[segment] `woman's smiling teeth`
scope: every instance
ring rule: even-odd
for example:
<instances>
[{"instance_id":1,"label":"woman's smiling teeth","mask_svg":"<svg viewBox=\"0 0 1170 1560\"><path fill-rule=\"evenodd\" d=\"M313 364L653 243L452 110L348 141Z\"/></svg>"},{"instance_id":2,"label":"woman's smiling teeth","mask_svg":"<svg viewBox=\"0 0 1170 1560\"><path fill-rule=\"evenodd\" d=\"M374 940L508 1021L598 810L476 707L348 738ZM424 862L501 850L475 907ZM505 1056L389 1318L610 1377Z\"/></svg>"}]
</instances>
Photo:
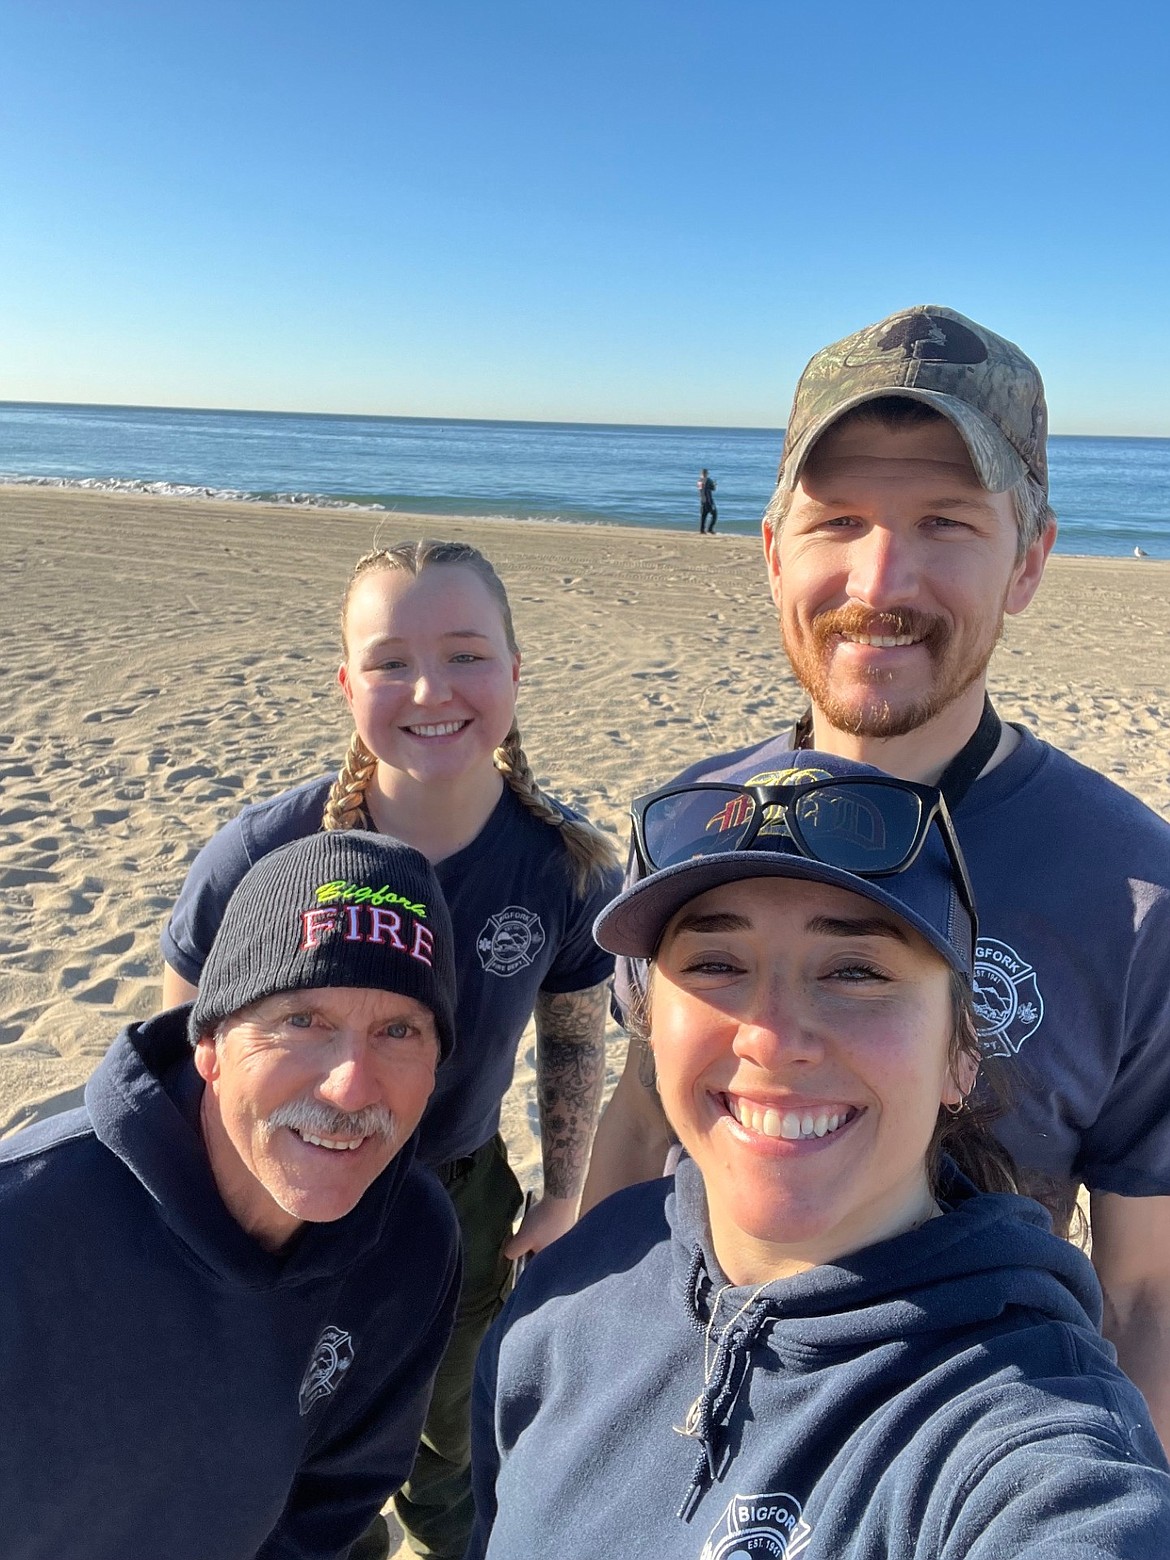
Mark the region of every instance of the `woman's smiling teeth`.
<instances>
[{"instance_id":1,"label":"woman's smiling teeth","mask_svg":"<svg viewBox=\"0 0 1170 1560\"><path fill-rule=\"evenodd\" d=\"M810 1111L778 1110L774 1107L763 1107L726 1095L726 1105L732 1117L749 1130L766 1137L793 1140L824 1137L836 1131L856 1114L852 1107L844 1106L828 1111L821 1109Z\"/></svg>"},{"instance_id":2,"label":"woman's smiling teeth","mask_svg":"<svg viewBox=\"0 0 1170 1560\"><path fill-rule=\"evenodd\" d=\"M461 720L429 725L412 725L405 728L413 735L426 738L439 737L455 734L470 723L466 720Z\"/></svg>"}]
</instances>

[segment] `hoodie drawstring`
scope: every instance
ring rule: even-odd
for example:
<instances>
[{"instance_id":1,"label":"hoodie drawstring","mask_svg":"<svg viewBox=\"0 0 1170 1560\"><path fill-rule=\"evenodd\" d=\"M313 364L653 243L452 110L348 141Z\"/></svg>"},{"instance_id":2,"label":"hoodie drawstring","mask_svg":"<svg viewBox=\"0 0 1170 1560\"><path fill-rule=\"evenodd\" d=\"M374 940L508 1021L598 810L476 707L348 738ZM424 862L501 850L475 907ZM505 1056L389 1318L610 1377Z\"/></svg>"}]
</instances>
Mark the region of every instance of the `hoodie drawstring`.
<instances>
[{"instance_id":1,"label":"hoodie drawstring","mask_svg":"<svg viewBox=\"0 0 1170 1560\"><path fill-rule=\"evenodd\" d=\"M766 1287L766 1283L757 1287L734 1313L716 1337L713 1332L722 1297L733 1285L725 1285L715 1295L704 1332L704 1386L689 1409L682 1425L673 1427L677 1433L699 1439L701 1450L678 1512L679 1519L688 1520L703 1493L718 1477L714 1431L728 1420L750 1369L750 1346L763 1323L768 1320L766 1310L737 1330L736 1325L755 1303ZM697 1298L697 1264L690 1275L692 1296Z\"/></svg>"}]
</instances>

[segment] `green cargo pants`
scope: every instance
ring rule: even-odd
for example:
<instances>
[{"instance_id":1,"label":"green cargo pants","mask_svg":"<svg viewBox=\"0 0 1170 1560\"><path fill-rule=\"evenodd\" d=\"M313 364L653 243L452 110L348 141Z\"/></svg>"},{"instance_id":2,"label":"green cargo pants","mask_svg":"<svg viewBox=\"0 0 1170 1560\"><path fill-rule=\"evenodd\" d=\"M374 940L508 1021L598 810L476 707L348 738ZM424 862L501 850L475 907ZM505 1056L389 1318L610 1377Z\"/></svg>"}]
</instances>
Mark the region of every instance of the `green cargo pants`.
<instances>
[{"instance_id":1,"label":"green cargo pants","mask_svg":"<svg viewBox=\"0 0 1170 1560\"><path fill-rule=\"evenodd\" d=\"M511 1265L501 1254L522 1201L520 1187L509 1165L502 1140L497 1136L470 1156L439 1171L457 1212L463 1243L463 1280L453 1335L438 1372L423 1436L410 1477L395 1500L395 1511L413 1551L432 1560L461 1560L470 1537L473 1515L470 1475L470 1398L476 1356L484 1335L501 1306L509 1288ZM390 1548L385 1524L381 1516L350 1551L349 1560L383 1560Z\"/></svg>"}]
</instances>

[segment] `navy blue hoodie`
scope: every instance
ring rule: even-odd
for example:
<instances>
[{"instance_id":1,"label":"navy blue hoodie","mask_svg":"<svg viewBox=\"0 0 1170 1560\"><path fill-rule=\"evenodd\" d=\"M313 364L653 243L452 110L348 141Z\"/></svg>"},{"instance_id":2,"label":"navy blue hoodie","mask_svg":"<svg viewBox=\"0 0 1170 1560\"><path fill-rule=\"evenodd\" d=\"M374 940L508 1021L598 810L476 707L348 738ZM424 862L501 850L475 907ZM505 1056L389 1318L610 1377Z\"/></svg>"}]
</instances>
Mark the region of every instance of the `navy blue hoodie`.
<instances>
[{"instance_id":1,"label":"navy blue hoodie","mask_svg":"<svg viewBox=\"0 0 1170 1560\"><path fill-rule=\"evenodd\" d=\"M346 1218L305 1225L279 1253L269 1253L236 1223L219 1197L197 1126L202 1084L193 1067L183 1007L122 1032L91 1079L84 1108L52 1118L0 1144L0 1357L0 1553L10 1560L323 1560L344 1551L411 1468L433 1376L447 1339L458 1287L458 1234L450 1203L431 1173L412 1164L413 1141L400 1152Z\"/></svg>"},{"instance_id":2,"label":"navy blue hoodie","mask_svg":"<svg viewBox=\"0 0 1170 1560\"><path fill-rule=\"evenodd\" d=\"M483 1346L472 1407L477 1526L467 1560L559 1559L746 1560L750 1555L818 1560L1159 1560L1170 1555L1170 1475L1142 1400L1099 1335L1100 1291L1085 1257L1050 1234L1044 1212L1028 1199L981 1194L952 1172L944 1188L947 1213L904 1235L755 1291L723 1288L726 1283L711 1249L702 1182L694 1163L684 1160L674 1181L647 1183L612 1197L532 1265Z\"/></svg>"}]
</instances>

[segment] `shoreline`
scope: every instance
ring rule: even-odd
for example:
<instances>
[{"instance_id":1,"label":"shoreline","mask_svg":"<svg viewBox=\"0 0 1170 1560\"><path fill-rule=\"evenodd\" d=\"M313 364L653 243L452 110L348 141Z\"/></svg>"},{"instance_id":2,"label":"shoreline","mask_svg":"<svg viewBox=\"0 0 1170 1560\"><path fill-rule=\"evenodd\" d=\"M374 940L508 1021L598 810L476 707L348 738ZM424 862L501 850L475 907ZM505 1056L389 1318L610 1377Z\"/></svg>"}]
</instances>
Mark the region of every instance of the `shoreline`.
<instances>
[{"instance_id":1,"label":"shoreline","mask_svg":"<svg viewBox=\"0 0 1170 1560\"><path fill-rule=\"evenodd\" d=\"M45 477L0 474L0 494L30 492L93 495L97 497L189 503L198 506L219 504L245 507L251 510L270 508L282 515L290 511L418 521L450 522L455 525L527 526L531 525L611 530L621 533L681 535L696 534L695 527L687 523L659 524L649 520L623 522L604 515L593 518L450 511L443 509L400 510L377 502L365 503L327 494L294 492L273 494L142 479ZM1059 536L1053 556L1058 559L1169 565L1170 560L1147 553L1081 553L1060 551ZM757 538L758 528L728 530L727 525L743 526L743 522L723 521L724 529L714 534L726 539Z\"/></svg>"}]
</instances>

